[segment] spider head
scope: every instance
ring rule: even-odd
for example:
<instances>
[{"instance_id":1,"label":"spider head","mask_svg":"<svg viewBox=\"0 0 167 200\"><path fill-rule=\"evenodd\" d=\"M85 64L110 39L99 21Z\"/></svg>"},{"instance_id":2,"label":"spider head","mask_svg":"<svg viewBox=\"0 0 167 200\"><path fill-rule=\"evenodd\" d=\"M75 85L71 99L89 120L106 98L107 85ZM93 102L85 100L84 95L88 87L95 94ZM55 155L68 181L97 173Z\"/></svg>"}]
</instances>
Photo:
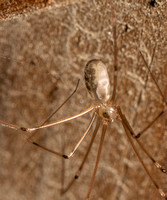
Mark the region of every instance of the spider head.
<instances>
[{"instance_id":1,"label":"spider head","mask_svg":"<svg viewBox=\"0 0 167 200\"><path fill-rule=\"evenodd\" d=\"M99 109L99 114L103 119L113 122L117 120L119 120L119 115L117 110L117 106L114 106L102 104Z\"/></svg>"}]
</instances>

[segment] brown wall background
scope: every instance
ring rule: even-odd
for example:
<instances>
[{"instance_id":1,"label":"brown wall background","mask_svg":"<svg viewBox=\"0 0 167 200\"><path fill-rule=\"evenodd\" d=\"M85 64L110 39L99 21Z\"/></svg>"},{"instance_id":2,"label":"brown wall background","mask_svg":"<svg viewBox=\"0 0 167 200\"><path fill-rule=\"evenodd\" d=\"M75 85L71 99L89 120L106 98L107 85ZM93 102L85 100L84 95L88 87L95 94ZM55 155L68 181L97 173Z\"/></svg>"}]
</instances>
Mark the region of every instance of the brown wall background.
<instances>
[{"instance_id":1,"label":"brown wall background","mask_svg":"<svg viewBox=\"0 0 167 200\"><path fill-rule=\"evenodd\" d=\"M110 7L105 1L94 0L76 1L53 2L45 8L27 12L17 17L10 15L10 19L2 20L0 24L0 102L1 106L0 119L9 122L28 127L37 126L74 90L77 80L81 79L78 91L54 118L55 121L78 113L93 104L85 88L83 76L84 66L90 59L99 58L105 61L110 71L112 81L113 53L112 22L113 14ZM165 96L167 89L167 29L166 22L167 16L166 1L157 2L153 8L148 1L119 0L113 2L115 12L117 19L118 65L119 70L118 81L117 102L121 107L132 125L137 132L147 125L163 108L163 101L150 77L149 76L146 90L144 87L147 70L139 54L140 49L149 64L155 43L157 44L152 70ZM0 139L0 199L7 200L47 200L63 200L85 199L88 189L96 157L100 134L98 136L80 177L69 191L64 196L60 197L62 164L62 160L53 155L41 150L26 142L20 133L1 126ZM112 123L106 135L101 159L90 199L107 200L144 200L161 199L158 193L136 157L125 135L120 123ZM59 126L40 131L35 140L55 150L62 151L62 138L65 144L65 152L69 153L81 136L89 122L90 114L86 116ZM159 162L167 168L167 115L163 115L147 132L141 139L142 143ZM91 137L91 131L72 159L66 161L65 184L73 177L81 161ZM155 178L167 194L167 178L154 167L144 154L140 151L145 162ZM137 101L142 90L141 103Z\"/></svg>"}]
</instances>

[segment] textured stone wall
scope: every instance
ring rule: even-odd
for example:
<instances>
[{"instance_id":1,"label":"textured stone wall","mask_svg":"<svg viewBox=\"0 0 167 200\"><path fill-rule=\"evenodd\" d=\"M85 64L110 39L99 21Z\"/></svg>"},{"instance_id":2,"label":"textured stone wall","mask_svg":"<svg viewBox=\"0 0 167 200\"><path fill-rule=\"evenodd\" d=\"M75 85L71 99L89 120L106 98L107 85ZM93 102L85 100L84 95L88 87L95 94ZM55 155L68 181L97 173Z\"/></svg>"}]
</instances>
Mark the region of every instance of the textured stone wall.
<instances>
[{"instance_id":1,"label":"textured stone wall","mask_svg":"<svg viewBox=\"0 0 167 200\"><path fill-rule=\"evenodd\" d=\"M102 59L107 65L111 75L111 80L113 84L113 29L112 25L113 13L109 1L91 0L80 1L53 2L45 8L29 12L0 22L0 119L9 122L28 127L38 126L52 111L58 107L75 88L78 79L80 79L80 84L76 94L70 100L55 116L53 122L79 113L94 103L86 90L83 77L84 67L88 61L95 58ZM161 1L156 4L138 0L134 1L126 0L113 1L114 10L117 20L118 66L118 79L117 102L121 107L136 132L144 128L163 108L163 101L155 85L149 75L146 85L147 70L139 53L139 49L150 64L155 44L156 48L154 59L151 68L165 97L167 93L167 30L166 21L167 17L166 0ZM90 132L72 158L65 161L65 172L62 167L62 159L44 151L26 142L21 133L4 127L0 127L0 199L11 200L47 200L66 200L85 199L88 190L100 140L100 131L79 179L64 196L60 196L62 178L60 174L64 173L66 186L74 175L85 153L93 131ZM121 200L153 200L161 200L160 196L141 165L127 139L120 122L110 124L107 132L97 173L90 199ZM34 140L56 151L70 153L88 125L91 115L86 116L59 126L39 131ZM167 114L164 114L145 134L140 140L151 155L167 168ZM167 194L167 181L166 176L156 169L142 151L139 151L144 161L157 181ZM141 100L138 101L141 93Z\"/></svg>"}]
</instances>

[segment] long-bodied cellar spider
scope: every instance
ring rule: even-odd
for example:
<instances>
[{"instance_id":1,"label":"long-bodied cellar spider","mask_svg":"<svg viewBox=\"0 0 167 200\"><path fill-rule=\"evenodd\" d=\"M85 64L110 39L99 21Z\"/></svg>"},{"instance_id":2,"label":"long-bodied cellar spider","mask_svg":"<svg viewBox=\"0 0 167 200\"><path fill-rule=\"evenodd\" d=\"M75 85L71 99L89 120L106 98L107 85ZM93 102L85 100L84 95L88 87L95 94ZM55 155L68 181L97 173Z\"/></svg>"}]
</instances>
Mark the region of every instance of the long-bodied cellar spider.
<instances>
[{"instance_id":1,"label":"long-bodied cellar spider","mask_svg":"<svg viewBox=\"0 0 167 200\"><path fill-rule=\"evenodd\" d=\"M119 65L119 67L120 67L120 66ZM111 146L111 148L112 148L112 147ZM104 150L104 149L103 148L103 150ZM83 197L84 199L84 196Z\"/></svg>"}]
</instances>

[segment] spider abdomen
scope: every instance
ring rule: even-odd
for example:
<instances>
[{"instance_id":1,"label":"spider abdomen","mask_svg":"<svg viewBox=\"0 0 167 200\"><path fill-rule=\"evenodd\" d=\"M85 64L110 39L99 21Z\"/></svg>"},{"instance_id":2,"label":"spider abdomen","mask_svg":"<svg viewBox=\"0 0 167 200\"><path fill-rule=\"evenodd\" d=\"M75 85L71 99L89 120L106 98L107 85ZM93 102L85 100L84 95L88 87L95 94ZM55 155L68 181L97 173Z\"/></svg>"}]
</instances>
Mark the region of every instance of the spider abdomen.
<instances>
[{"instance_id":1,"label":"spider abdomen","mask_svg":"<svg viewBox=\"0 0 167 200\"><path fill-rule=\"evenodd\" d=\"M111 97L111 90L110 81L106 66L101 60L97 60L95 59L90 61L86 64L85 71L85 83L88 90L92 97L98 101L103 102L107 102Z\"/></svg>"}]
</instances>

